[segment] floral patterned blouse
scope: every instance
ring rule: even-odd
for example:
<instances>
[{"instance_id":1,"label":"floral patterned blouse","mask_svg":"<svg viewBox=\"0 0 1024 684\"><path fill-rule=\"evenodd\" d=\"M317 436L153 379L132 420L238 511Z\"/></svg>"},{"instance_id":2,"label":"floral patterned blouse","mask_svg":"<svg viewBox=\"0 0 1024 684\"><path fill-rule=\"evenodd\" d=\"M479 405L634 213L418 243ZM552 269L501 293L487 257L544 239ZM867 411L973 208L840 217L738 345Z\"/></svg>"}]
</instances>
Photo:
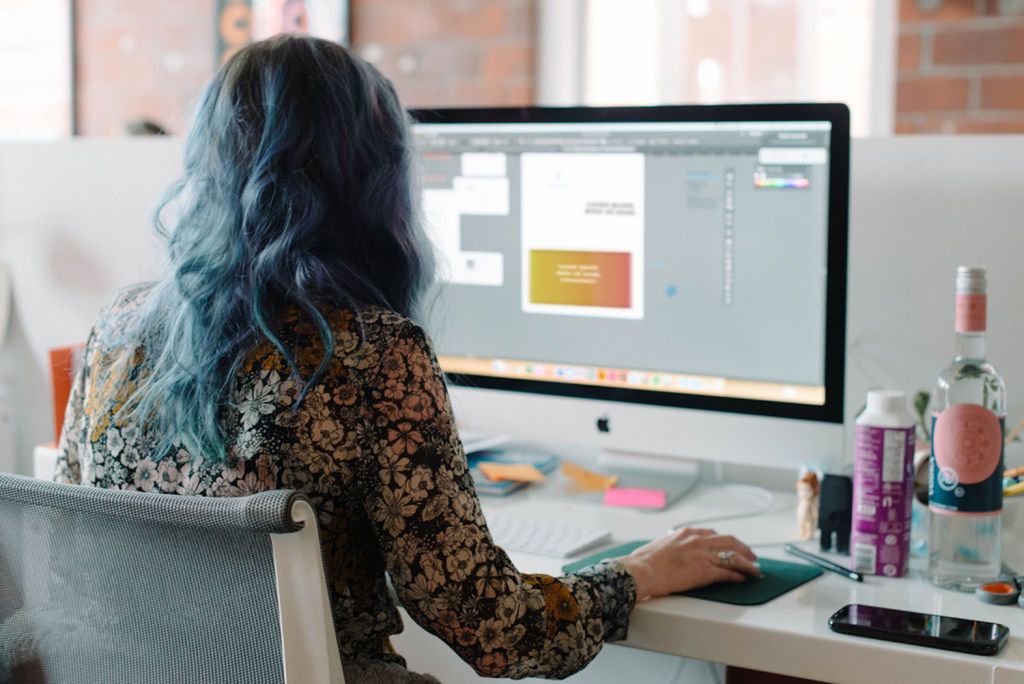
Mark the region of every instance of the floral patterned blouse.
<instances>
[{"instance_id":1,"label":"floral patterned blouse","mask_svg":"<svg viewBox=\"0 0 1024 684\"><path fill-rule=\"evenodd\" d=\"M426 334L409 319L385 310L337 311L329 316L336 340L328 373L298 404L300 388L279 352L268 341L252 351L235 381L233 400L222 409L221 420L228 436L229 462L210 462L183 449L159 462L150 458L155 436L144 426L115 417L145 362L126 371L113 362L119 355L115 336L149 292L144 285L122 293L101 315L87 342L84 367L74 387L68 408L57 480L100 487L182 495L239 496L282 487L304 492L317 510L332 612L343 660L405 666L388 641L403 625L384 578L388 574L401 602L416 622L443 640L480 674L518 678L528 676L563 677L578 671L594 658L604 642L625 638L629 614L636 600L634 579L619 562L605 562L565 577L521 573L491 538L467 466L442 375ZM323 350L311 325L297 315L286 321L284 343L294 350L301 369L316 368Z\"/></svg>"}]
</instances>

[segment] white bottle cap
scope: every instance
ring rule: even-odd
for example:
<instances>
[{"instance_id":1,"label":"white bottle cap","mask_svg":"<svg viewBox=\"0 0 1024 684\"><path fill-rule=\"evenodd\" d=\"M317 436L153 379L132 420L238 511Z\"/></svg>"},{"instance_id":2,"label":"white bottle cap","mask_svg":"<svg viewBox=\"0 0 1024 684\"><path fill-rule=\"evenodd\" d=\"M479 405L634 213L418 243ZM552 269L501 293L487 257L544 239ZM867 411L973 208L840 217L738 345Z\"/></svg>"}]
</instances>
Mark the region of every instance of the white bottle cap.
<instances>
[{"instance_id":1,"label":"white bottle cap","mask_svg":"<svg viewBox=\"0 0 1024 684\"><path fill-rule=\"evenodd\" d=\"M983 266L961 266L957 268L956 285L956 290L958 294L985 294L987 289L987 269Z\"/></svg>"},{"instance_id":2,"label":"white bottle cap","mask_svg":"<svg viewBox=\"0 0 1024 684\"><path fill-rule=\"evenodd\" d=\"M906 411L906 396L903 391L895 390L869 390L867 394L867 409L872 412L898 414Z\"/></svg>"}]
</instances>

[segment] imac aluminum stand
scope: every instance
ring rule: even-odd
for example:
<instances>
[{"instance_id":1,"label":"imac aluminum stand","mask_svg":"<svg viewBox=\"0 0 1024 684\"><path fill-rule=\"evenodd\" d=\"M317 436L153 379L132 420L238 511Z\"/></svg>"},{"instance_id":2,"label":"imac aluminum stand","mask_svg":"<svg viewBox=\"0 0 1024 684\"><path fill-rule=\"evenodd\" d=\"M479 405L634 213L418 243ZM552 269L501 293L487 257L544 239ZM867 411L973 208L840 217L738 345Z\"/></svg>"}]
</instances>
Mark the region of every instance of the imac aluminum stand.
<instances>
[{"instance_id":1,"label":"imac aluminum stand","mask_svg":"<svg viewBox=\"0 0 1024 684\"><path fill-rule=\"evenodd\" d=\"M695 460L611 450L601 451L597 464L598 470L620 476L615 487L664 490L666 495L664 507L644 510L663 510L670 507L699 483L699 464Z\"/></svg>"}]
</instances>

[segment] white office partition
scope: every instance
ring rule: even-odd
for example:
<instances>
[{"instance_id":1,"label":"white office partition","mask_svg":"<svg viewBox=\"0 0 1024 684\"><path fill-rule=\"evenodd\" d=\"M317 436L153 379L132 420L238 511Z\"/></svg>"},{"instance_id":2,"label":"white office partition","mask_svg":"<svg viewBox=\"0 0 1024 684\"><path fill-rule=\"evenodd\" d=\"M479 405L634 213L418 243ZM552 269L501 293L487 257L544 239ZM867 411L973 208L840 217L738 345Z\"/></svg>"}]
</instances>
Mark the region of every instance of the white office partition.
<instances>
[{"instance_id":1,"label":"white office partition","mask_svg":"<svg viewBox=\"0 0 1024 684\"><path fill-rule=\"evenodd\" d=\"M930 388L939 370L950 361L953 352L954 282L957 265L985 265L989 267L989 356L1006 378L1009 394L1008 428L1024 418L1024 268L1024 136L952 136L944 137L901 137L854 140L852 152L851 245L849 288L846 413L848 424L862 405L867 388L890 387L910 392Z\"/></svg>"},{"instance_id":2,"label":"white office partition","mask_svg":"<svg viewBox=\"0 0 1024 684\"><path fill-rule=\"evenodd\" d=\"M927 387L952 352L953 278L957 264L982 263L990 268L990 356L1003 372L1009 387L1009 425L1024 417L1024 366L1024 317L1021 313L1024 284L1024 136L961 136L860 139L853 140L846 416L852 419L869 387L887 386L912 392ZM32 445L51 439L49 388L45 363L47 348L84 339L97 312L118 287L154 276L161 267L160 244L153 234L151 216L162 191L180 172L181 141L177 139L110 139L38 144L0 144L0 260L11 264L14 306L6 344L0 351L0 371L12 373L20 400L17 406L21 471L29 473Z\"/></svg>"},{"instance_id":3,"label":"white office partition","mask_svg":"<svg viewBox=\"0 0 1024 684\"><path fill-rule=\"evenodd\" d=\"M32 451L35 444L52 441L52 410L47 351L53 347L84 341L99 310L121 286L155 277L162 265L160 242L153 231L152 214L162 193L181 171L181 140L159 138L128 138L120 139L81 139L51 143L13 143L0 145L0 260L10 266L13 303L6 344L0 347L0 372L9 374L20 398L14 407L17 422L18 470L26 475L32 472Z\"/></svg>"}]
</instances>

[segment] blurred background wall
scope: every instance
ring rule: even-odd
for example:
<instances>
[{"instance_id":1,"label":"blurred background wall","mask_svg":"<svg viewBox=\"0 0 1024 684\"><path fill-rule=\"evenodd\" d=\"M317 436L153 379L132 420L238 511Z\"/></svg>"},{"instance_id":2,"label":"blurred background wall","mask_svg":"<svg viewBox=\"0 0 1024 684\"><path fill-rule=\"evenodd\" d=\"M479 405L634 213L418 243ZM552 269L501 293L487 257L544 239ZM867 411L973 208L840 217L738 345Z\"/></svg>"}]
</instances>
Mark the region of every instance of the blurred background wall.
<instances>
[{"instance_id":1,"label":"blurred background wall","mask_svg":"<svg viewBox=\"0 0 1024 684\"><path fill-rule=\"evenodd\" d=\"M355 0L350 3L350 45L390 77L409 106L520 105L533 102L535 0ZM148 0L144 3L119 0L76 0L76 43L78 91L78 132L84 135L120 135L127 121L149 119L176 133L183 132L200 90L219 64L215 48L221 24L217 21L217 0Z\"/></svg>"},{"instance_id":2,"label":"blurred background wall","mask_svg":"<svg viewBox=\"0 0 1024 684\"><path fill-rule=\"evenodd\" d=\"M173 134L183 133L201 88L224 58L245 43L279 31L305 31L343 41L390 77L408 106L495 106L541 104L632 104L787 100L840 100L851 104L855 135L1024 132L1024 0L577 0L149 0L140 3L117 0L0 0L0 138L52 138L73 133L90 136L119 136L146 120Z\"/></svg>"}]
</instances>

